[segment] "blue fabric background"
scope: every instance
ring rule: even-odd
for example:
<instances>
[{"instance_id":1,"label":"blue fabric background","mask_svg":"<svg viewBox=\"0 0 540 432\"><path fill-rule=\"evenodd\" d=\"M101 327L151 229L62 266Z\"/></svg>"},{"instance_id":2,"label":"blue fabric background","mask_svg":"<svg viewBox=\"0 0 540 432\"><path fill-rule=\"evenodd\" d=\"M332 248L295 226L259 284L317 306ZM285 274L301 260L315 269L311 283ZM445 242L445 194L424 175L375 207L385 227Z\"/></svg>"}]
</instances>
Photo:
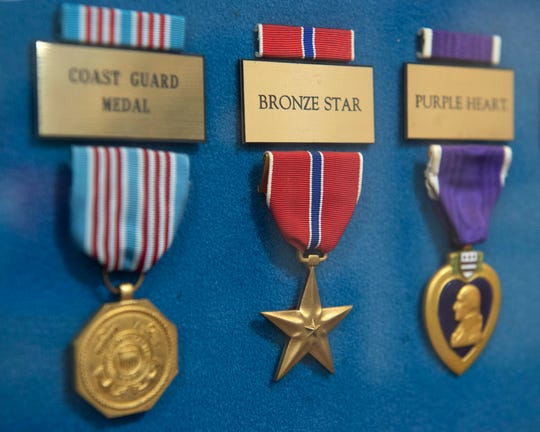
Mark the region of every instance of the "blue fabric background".
<instances>
[{"instance_id":1,"label":"blue fabric background","mask_svg":"<svg viewBox=\"0 0 540 432\"><path fill-rule=\"evenodd\" d=\"M75 141L46 141L35 138L35 80L33 43L37 40L56 41L55 22L59 1L0 1L0 261L1 265L0 338L0 430L7 431L116 429L130 431L294 430L298 431L377 430L540 431L540 166L539 119L540 69L539 40L540 5L537 0L342 1L156 1L98 0L97 4L184 14L187 20L186 51L205 55L206 66L207 143L190 145L147 144L190 154L192 166L192 186L184 221L171 249L148 275L139 295L153 301L179 328L180 374L150 413L109 421L78 397L72 389L70 342L101 304L112 299L102 285L99 266L78 251L69 235L69 145ZM330 376L312 359L303 360L279 384L271 381L286 338L257 312L296 307L306 273L275 227L262 195L256 193L265 148L296 149L300 146L246 147L240 143L238 59L252 59L255 48L253 26L258 22L353 28L356 32L356 64L374 65L376 144L359 146L315 146L320 149L361 150L365 160L364 185L358 208L337 249L318 271L322 302L327 306L354 304L354 310L330 336L337 374ZM502 283L503 301L498 325L485 351L465 375L457 378L442 365L427 342L420 316L421 294L430 276L443 264L450 245L424 190L422 173L426 160L426 144L403 141L402 63L415 61L415 33L420 26L502 35L502 67L515 68L515 123L514 160L507 183L493 213L489 239L482 247L487 260L498 272Z\"/></svg>"}]
</instances>

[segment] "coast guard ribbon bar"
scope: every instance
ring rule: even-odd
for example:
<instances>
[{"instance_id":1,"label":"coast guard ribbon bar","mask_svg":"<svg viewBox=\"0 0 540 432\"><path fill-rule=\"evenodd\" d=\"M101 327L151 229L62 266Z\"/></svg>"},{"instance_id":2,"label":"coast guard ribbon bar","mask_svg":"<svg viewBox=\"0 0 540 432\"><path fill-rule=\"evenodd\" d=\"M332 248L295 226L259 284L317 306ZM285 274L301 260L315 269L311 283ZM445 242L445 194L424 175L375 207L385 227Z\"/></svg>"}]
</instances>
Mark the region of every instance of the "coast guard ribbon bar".
<instances>
[{"instance_id":1,"label":"coast guard ribbon bar","mask_svg":"<svg viewBox=\"0 0 540 432\"><path fill-rule=\"evenodd\" d=\"M256 57L281 58L317 60L329 60L349 62L354 60L354 30L279 25L265 24L257 24L256 29L258 33L258 52L255 53Z\"/></svg>"},{"instance_id":2,"label":"coast guard ribbon bar","mask_svg":"<svg viewBox=\"0 0 540 432\"><path fill-rule=\"evenodd\" d=\"M147 272L171 245L175 232L181 221L188 195L189 183L189 158L185 155L162 151L155 151L137 148L76 146L72 148L72 165L73 177L71 203L71 229L76 242L88 255L98 260L108 271L121 270Z\"/></svg>"},{"instance_id":3,"label":"coast guard ribbon bar","mask_svg":"<svg viewBox=\"0 0 540 432\"><path fill-rule=\"evenodd\" d=\"M259 190L266 194L266 202L285 240L302 252L309 250L316 250L323 253L329 252L335 248L352 216L361 192L363 165L363 159L361 153L319 152L298 151L294 152L265 152L265 174Z\"/></svg>"},{"instance_id":4,"label":"coast guard ribbon bar","mask_svg":"<svg viewBox=\"0 0 540 432\"><path fill-rule=\"evenodd\" d=\"M509 147L481 145L430 145L429 150L429 161L425 171L426 185L429 197L437 203L437 209L453 239L458 245L470 245L485 241L488 235L489 221L492 209L503 187L511 163L512 153Z\"/></svg>"},{"instance_id":5,"label":"coast guard ribbon bar","mask_svg":"<svg viewBox=\"0 0 540 432\"><path fill-rule=\"evenodd\" d=\"M71 4L61 5L61 37L66 41L101 45L124 46L157 50L180 50L184 49L185 33L185 22L184 17L175 15L126 10L102 7Z\"/></svg>"},{"instance_id":6,"label":"coast guard ribbon bar","mask_svg":"<svg viewBox=\"0 0 540 432\"><path fill-rule=\"evenodd\" d=\"M501 37L497 35L483 35L439 30L435 30L428 28L421 28L418 32L421 44L421 49L417 53L417 57L423 59L441 59L476 62L489 63L495 65L499 64L501 55Z\"/></svg>"}]
</instances>

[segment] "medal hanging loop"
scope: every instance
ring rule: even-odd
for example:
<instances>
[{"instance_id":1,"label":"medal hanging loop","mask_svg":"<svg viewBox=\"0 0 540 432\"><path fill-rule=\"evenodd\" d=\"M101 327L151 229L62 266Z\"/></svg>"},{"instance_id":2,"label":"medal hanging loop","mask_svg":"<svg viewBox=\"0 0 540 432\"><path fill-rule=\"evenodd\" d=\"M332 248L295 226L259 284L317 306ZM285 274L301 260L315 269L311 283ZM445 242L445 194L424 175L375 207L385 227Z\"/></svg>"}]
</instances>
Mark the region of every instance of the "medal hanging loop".
<instances>
[{"instance_id":1,"label":"medal hanging loop","mask_svg":"<svg viewBox=\"0 0 540 432\"><path fill-rule=\"evenodd\" d=\"M315 254L309 254L307 257L299 250L298 249L297 254L298 261L306 265L307 267L312 268L316 267L318 264L324 261L328 258L328 253L325 253L321 255Z\"/></svg>"},{"instance_id":2,"label":"medal hanging loop","mask_svg":"<svg viewBox=\"0 0 540 432\"><path fill-rule=\"evenodd\" d=\"M120 295L122 300L130 299L133 297L133 293L139 289L143 282L145 277L145 273L140 273L138 278L135 284L129 283L122 283L116 287L112 284L109 277L109 273L105 267L103 267L102 272L103 280L105 285L110 292L117 295ZM127 287L131 287L128 289Z\"/></svg>"}]
</instances>

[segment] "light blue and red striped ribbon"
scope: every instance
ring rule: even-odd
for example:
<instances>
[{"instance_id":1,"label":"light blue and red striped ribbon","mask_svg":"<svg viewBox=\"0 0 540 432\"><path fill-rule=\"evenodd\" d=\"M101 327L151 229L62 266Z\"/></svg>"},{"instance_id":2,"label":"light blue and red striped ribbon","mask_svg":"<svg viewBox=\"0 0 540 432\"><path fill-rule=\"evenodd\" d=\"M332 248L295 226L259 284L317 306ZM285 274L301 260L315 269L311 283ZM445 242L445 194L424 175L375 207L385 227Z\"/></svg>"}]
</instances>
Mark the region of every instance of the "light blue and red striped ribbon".
<instances>
[{"instance_id":1,"label":"light blue and red striped ribbon","mask_svg":"<svg viewBox=\"0 0 540 432\"><path fill-rule=\"evenodd\" d=\"M320 152L296 151L298 152L267 152L268 175L261 185L261 192L266 193L267 204L281 232L286 240L300 251L315 250L326 254L335 248L351 218L360 195L362 181L363 161L361 153Z\"/></svg>"},{"instance_id":2,"label":"light blue and red striped ribbon","mask_svg":"<svg viewBox=\"0 0 540 432\"><path fill-rule=\"evenodd\" d=\"M187 199L189 186L189 160L187 155L133 148L111 147L72 147L72 164L73 176L71 206L71 228L75 240L86 253L100 262L108 271L121 270L147 272L171 245L176 230L182 218Z\"/></svg>"},{"instance_id":3,"label":"light blue and red striped ribbon","mask_svg":"<svg viewBox=\"0 0 540 432\"><path fill-rule=\"evenodd\" d=\"M281 58L316 60L354 61L354 30L279 25L267 24L257 24L259 50L255 53L257 57Z\"/></svg>"},{"instance_id":4,"label":"light blue and red striped ribbon","mask_svg":"<svg viewBox=\"0 0 540 432\"><path fill-rule=\"evenodd\" d=\"M64 40L74 42L102 45L125 46L158 50L180 50L184 49L185 31L185 22L184 17L175 15L126 10L93 6L70 4L63 4L61 8L61 35Z\"/></svg>"}]
</instances>

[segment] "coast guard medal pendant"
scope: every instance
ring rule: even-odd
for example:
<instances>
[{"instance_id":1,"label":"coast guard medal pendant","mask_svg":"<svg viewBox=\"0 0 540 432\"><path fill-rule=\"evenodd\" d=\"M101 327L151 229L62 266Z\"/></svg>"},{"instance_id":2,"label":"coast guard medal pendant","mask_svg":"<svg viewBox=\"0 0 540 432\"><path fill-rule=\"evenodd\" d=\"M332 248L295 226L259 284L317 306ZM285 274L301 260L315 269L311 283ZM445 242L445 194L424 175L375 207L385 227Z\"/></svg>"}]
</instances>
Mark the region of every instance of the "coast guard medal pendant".
<instances>
[{"instance_id":1,"label":"coast guard medal pendant","mask_svg":"<svg viewBox=\"0 0 540 432\"><path fill-rule=\"evenodd\" d=\"M447 265L438 270L428 283L424 299L424 318L430 340L435 350L443 362L455 373L459 375L465 372L483 350L493 331L498 317L501 301L500 284L496 273L490 266L483 262L483 252L469 250L449 254Z\"/></svg>"},{"instance_id":2,"label":"coast guard medal pendant","mask_svg":"<svg viewBox=\"0 0 540 432\"><path fill-rule=\"evenodd\" d=\"M178 372L177 339L177 331L175 326L163 316L155 306L147 300L133 300L133 293L136 288L131 284L121 284L118 290L122 299L118 302L104 304L74 341L75 363L75 379L77 392L104 415L111 418L147 411L156 403Z\"/></svg>"},{"instance_id":3,"label":"coast guard medal pendant","mask_svg":"<svg viewBox=\"0 0 540 432\"><path fill-rule=\"evenodd\" d=\"M73 175L71 205L72 212L71 229L75 240L86 254L94 258L102 265L104 283L111 292L120 297L119 301L103 305L74 341L75 381L76 391L88 402L108 418L117 417L148 411L156 403L178 372L177 328L148 300L134 300L133 295L143 282L144 276L172 244L175 231L181 221L188 195L189 175L189 158L182 154L134 148L112 147L72 147ZM111 284L108 273L114 271L136 272L140 276L136 284L124 283L116 287Z\"/></svg>"}]
</instances>

